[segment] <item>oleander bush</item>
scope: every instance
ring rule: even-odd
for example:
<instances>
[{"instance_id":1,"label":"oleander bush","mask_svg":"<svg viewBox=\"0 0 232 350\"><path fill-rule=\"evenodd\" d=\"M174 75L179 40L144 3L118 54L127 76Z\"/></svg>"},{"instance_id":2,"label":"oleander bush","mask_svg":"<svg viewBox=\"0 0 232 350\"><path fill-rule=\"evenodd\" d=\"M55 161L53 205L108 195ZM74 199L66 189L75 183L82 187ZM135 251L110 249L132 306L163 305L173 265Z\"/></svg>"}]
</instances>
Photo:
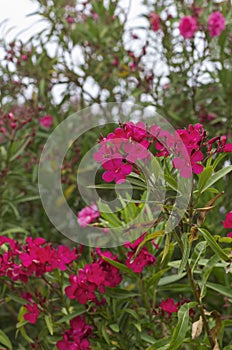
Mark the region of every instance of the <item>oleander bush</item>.
<instances>
[{"instance_id":1,"label":"oleander bush","mask_svg":"<svg viewBox=\"0 0 232 350\"><path fill-rule=\"evenodd\" d=\"M141 13L136 20L131 21L125 3L115 0L104 1L54 0L34 0L37 11L32 15L41 20L42 30L26 41L17 36L10 43L5 34L1 39L0 84L0 284L0 350L53 349L64 350L113 349L182 350L231 349L232 323L232 251L231 164L232 142L232 1L150 0L142 2ZM73 143L66 155L61 168L61 183L65 199L76 216L76 223L83 235L92 232L92 244L84 245L77 238L72 241L60 233L49 219L42 204L38 188L38 172L41 154L49 137L56 128L71 115L96 104L103 107L101 111L103 120L105 105L112 103L127 104L151 110L155 118L144 121L136 121L128 115L121 114L105 125L91 128ZM88 167L80 170L80 161L94 147L89 166L98 168L94 190L98 191L99 199L87 205L78 188L79 173L89 171ZM122 207L113 210L105 201L116 198ZM167 122L159 125L157 115L161 115ZM7 25L2 23L2 34L7 33ZM54 203L54 208L58 207L63 203Z\"/></svg>"}]
</instances>

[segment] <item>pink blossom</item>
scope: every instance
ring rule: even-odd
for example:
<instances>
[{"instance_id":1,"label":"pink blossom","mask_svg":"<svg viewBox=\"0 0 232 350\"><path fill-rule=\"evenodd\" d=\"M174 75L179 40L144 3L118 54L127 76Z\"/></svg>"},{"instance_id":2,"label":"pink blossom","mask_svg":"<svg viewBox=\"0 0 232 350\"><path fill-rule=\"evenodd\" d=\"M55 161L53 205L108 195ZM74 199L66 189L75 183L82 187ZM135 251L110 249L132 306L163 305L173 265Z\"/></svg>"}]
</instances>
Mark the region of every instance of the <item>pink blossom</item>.
<instances>
[{"instance_id":1,"label":"pink blossom","mask_svg":"<svg viewBox=\"0 0 232 350\"><path fill-rule=\"evenodd\" d=\"M195 33L198 29L197 19L194 17L190 16L186 16L182 18L179 25L179 29L181 34L184 38L191 38L193 37Z\"/></svg>"},{"instance_id":2,"label":"pink blossom","mask_svg":"<svg viewBox=\"0 0 232 350\"><path fill-rule=\"evenodd\" d=\"M132 166L133 165L124 163L121 158L114 158L112 159L107 161L102 164L103 168L106 170L103 174L102 177L104 181L109 182L115 181L115 182L119 184L125 182L126 180L126 176L130 174L132 171Z\"/></svg>"},{"instance_id":3,"label":"pink blossom","mask_svg":"<svg viewBox=\"0 0 232 350\"><path fill-rule=\"evenodd\" d=\"M51 115L47 115L41 118L39 118L39 121L40 125L48 129L50 128L53 123L53 117Z\"/></svg>"},{"instance_id":4,"label":"pink blossom","mask_svg":"<svg viewBox=\"0 0 232 350\"><path fill-rule=\"evenodd\" d=\"M230 212L226 214L226 218L224 222L223 220L223 224L224 228L232 228L232 211L230 211Z\"/></svg>"},{"instance_id":5,"label":"pink blossom","mask_svg":"<svg viewBox=\"0 0 232 350\"><path fill-rule=\"evenodd\" d=\"M166 299L167 300L161 302L160 305L161 309L169 314L178 312L178 310L177 305L179 304L175 304L173 299L171 298L170 298Z\"/></svg>"},{"instance_id":6,"label":"pink blossom","mask_svg":"<svg viewBox=\"0 0 232 350\"><path fill-rule=\"evenodd\" d=\"M124 143L124 150L127 154L126 159L127 161L132 163L136 163L137 160L140 160L148 158L150 154L147 149L148 148L150 144L148 141L144 140L144 142L137 143L129 142Z\"/></svg>"},{"instance_id":7,"label":"pink blossom","mask_svg":"<svg viewBox=\"0 0 232 350\"><path fill-rule=\"evenodd\" d=\"M28 60L28 56L24 54L21 56L21 60L23 61L27 61Z\"/></svg>"},{"instance_id":8,"label":"pink blossom","mask_svg":"<svg viewBox=\"0 0 232 350\"><path fill-rule=\"evenodd\" d=\"M200 161L203 160L204 157L201 151L197 150L199 151L193 152L193 153L190 157L190 163L187 161L185 157L181 158L178 157L173 159L173 165L175 168L180 170L180 175L184 177L185 178L190 178L192 175L192 171L194 174L198 174L202 172L204 168L202 164L200 164Z\"/></svg>"},{"instance_id":9,"label":"pink blossom","mask_svg":"<svg viewBox=\"0 0 232 350\"><path fill-rule=\"evenodd\" d=\"M228 143L229 144L225 144L225 146L223 148L223 152L228 152L228 153L232 152L232 144Z\"/></svg>"},{"instance_id":10,"label":"pink blossom","mask_svg":"<svg viewBox=\"0 0 232 350\"><path fill-rule=\"evenodd\" d=\"M208 28L211 37L219 36L224 29L225 31L226 25L225 19L223 16L220 12L216 11L215 10L208 18Z\"/></svg>"},{"instance_id":11,"label":"pink blossom","mask_svg":"<svg viewBox=\"0 0 232 350\"><path fill-rule=\"evenodd\" d=\"M67 23L71 24L74 23L74 20L72 16L68 15L66 19Z\"/></svg>"},{"instance_id":12,"label":"pink blossom","mask_svg":"<svg viewBox=\"0 0 232 350\"><path fill-rule=\"evenodd\" d=\"M114 58L113 62L112 63L116 68L119 64L119 62L118 58Z\"/></svg>"},{"instance_id":13,"label":"pink blossom","mask_svg":"<svg viewBox=\"0 0 232 350\"><path fill-rule=\"evenodd\" d=\"M127 139L132 138L133 141L140 142L145 141L143 140L147 137L148 133L147 133L145 124L142 122L138 122L135 124L132 122L126 122L124 126L124 131L126 135Z\"/></svg>"},{"instance_id":14,"label":"pink blossom","mask_svg":"<svg viewBox=\"0 0 232 350\"><path fill-rule=\"evenodd\" d=\"M146 247L143 247L137 256L133 259L134 251L132 252L128 252L127 256L126 265L126 266L130 268L136 273L142 273L145 266L149 266L153 264L154 265L156 261L156 257L149 253Z\"/></svg>"},{"instance_id":15,"label":"pink blossom","mask_svg":"<svg viewBox=\"0 0 232 350\"><path fill-rule=\"evenodd\" d=\"M150 14L150 21L151 27L153 31L158 31L161 27L160 20L160 16L156 13L154 12Z\"/></svg>"},{"instance_id":16,"label":"pink blossom","mask_svg":"<svg viewBox=\"0 0 232 350\"><path fill-rule=\"evenodd\" d=\"M25 306L28 311L28 313L24 314L24 319L31 323L31 324L35 324L40 313L38 307L36 303L32 303L34 304L26 304Z\"/></svg>"},{"instance_id":17,"label":"pink blossom","mask_svg":"<svg viewBox=\"0 0 232 350\"><path fill-rule=\"evenodd\" d=\"M232 232L229 232L227 235L227 237L232 238Z\"/></svg>"},{"instance_id":18,"label":"pink blossom","mask_svg":"<svg viewBox=\"0 0 232 350\"><path fill-rule=\"evenodd\" d=\"M58 349L59 350L90 350L90 343L87 338L91 335L93 327L87 324L86 324L84 316L78 316L71 320L70 323L71 328L69 329L62 335L63 339L58 341L56 345Z\"/></svg>"},{"instance_id":19,"label":"pink blossom","mask_svg":"<svg viewBox=\"0 0 232 350\"><path fill-rule=\"evenodd\" d=\"M86 227L87 225L91 223L100 216L100 214L96 205L97 204L92 204L91 206L87 206L81 210L78 214L78 222L81 227Z\"/></svg>"}]
</instances>

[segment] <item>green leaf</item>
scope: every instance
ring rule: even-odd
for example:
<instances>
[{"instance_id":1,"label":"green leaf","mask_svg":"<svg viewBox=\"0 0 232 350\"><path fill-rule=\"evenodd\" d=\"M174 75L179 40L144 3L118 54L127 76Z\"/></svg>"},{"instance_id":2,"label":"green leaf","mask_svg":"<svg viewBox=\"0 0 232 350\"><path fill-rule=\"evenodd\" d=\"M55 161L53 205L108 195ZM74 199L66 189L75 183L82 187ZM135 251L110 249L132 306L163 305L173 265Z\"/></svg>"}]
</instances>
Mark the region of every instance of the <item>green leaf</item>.
<instances>
[{"instance_id":1,"label":"green leaf","mask_svg":"<svg viewBox=\"0 0 232 350\"><path fill-rule=\"evenodd\" d=\"M157 341L155 341L153 345L149 346L146 350L165 350L167 349L169 345L168 343L170 339L171 338L164 338L166 339L161 339Z\"/></svg>"},{"instance_id":2,"label":"green leaf","mask_svg":"<svg viewBox=\"0 0 232 350\"><path fill-rule=\"evenodd\" d=\"M186 303L181 306L178 312L178 322L173 333L171 340L168 347L167 346L167 350L178 350L179 348L183 343L184 342L185 336L188 330L189 316L189 309L197 305L196 304L195 302L189 302L191 303Z\"/></svg>"},{"instance_id":3,"label":"green leaf","mask_svg":"<svg viewBox=\"0 0 232 350\"><path fill-rule=\"evenodd\" d=\"M12 345L10 340L8 336L1 330L0 331L0 344L1 344L7 347L7 349L12 350Z\"/></svg>"},{"instance_id":4,"label":"green leaf","mask_svg":"<svg viewBox=\"0 0 232 350\"><path fill-rule=\"evenodd\" d=\"M118 269L123 272L131 274L135 276L135 273L129 268L125 265L114 260L110 259L107 257L103 255L102 256L102 257L104 260Z\"/></svg>"},{"instance_id":5,"label":"green leaf","mask_svg":"<svg viewBox=\"0 0 232 350\"><path fill-rule=\"evenodd\" d=\"M210 180L209 179L203 188L202 187L201 193L202 193L217 182L218 181L225 176L231 171L232 171L232 165L229 166L221 169L213 175L212 176Z\"/></svg>"},{"instance_id":6,"label":"green leaf","mask_svg":"<svg viewBox=\"0 0 232 350\"><path fill-rule=\"evenodd\" d=\"M164 176L165 181L168 183L169 187L178 192L179 192L178 190L178 186L177 182L174 178L173 176L170 176L166 174Z\"/></svg>"},{"instance_id":7,"label":"green leaf","mask_svg":"<svg viewBox=\"0 0 232 350\"><path fill-rule=\"evenodd\" d=\"M190 245L189 240L188 233L184 233L181 238L183 246L183 255L178 271L179 274L181 274L184 270L188 261L190 253Z\"/></svg>"},{"instance_id":8,"label":"green leaf","mask_svg":"<svg viewBox=\"0 0 232 350\"><path fill-rule=\"evenodd\" d=\"M5 235L13 233L23 233L27 234L29 232L24 229L20 227L13 227L15 228L11 228L0 232L2 234L0 235Z\"/></svg>"},{"instance_id":9,"label":"green leaf","mask_svg":"<svg viewBox=\"0 0 232 350\"><path fill-rule=\"evenodd\" d=\"M79 316L85 313L86 311L86 309L82 307L80 307L82 308L78 311L74 313L69 314L63 317L57 321L56 320L56 324L58 324L70 321L72 319L75 317Z\"/></svg>"},{"instance_id":10,"label":"green leaf","mask_svg":"<svg viewBox=\"0 0 232 350\"><path fill-rule=\"evenodd\" d=\"M127 300L131 298L139 297L140 295L139 293L133 292L128 291L124 289L125 290L118 288L112 288L108 287L107 290L107 295L112 298L117 299L125 299Z\"/></svg>"},{"instance_id":11,"label":"green leaf","mask_svg":"<svg viewBox=\"0 0 232 350\"><path fill-rule=\"evenodd\" d=\"M219 256L222 260L227 261L229 260L229 257L224 251L217 243L215 239L210 233L210 232L205 229L202 228L198 228L199 230L202 234L204 238L207 242L210 247L214 252L215 254Z\"/></svg>"},{"instance_id":12,"label":"green leaf","mask_svg":"<svg viewBox=\"0 0 232 350\"><path fill-rule=\"evenodd\" d=\"M118 218L116 214L113 213L110 209L108 205L102 203L100 199L97 204L102 217L106 220L114 227L121 227L122 225L122 221Z\"/></svg>"},{"instance_id":13,"label":"green leaf","mask_svg":"<svg viewBox=\"0 0 232 350\"><path fill-rule=\"evenodd\" d=\"M213 283L209 282L208 283L207 281L206 286L209 288L223 295L228 297L228 298L232 299L232 292L231 288L229 288L223 285Z\"/></svg>"},{"instance_id":14,"label":"green leaf","mask_svg":"<svg viewBox=\"0 0 232 350\"><path fill-rule=\"evenodd\" d=\"M151 277L146 281L146 285L149 287L153 286L153 287L157 285L159 281L164 274L166 272L170 269L168 268L164 268L166 269L161 270L158 272L153 274L152 277Z\"/></svg>"},{"instance_id":15,"label":"green leaf","mask_svg":"<svg viewBox=\"0 0 232 350\"><path fill-rule=\"evenodd\" d=\"M137 248L135 253L132 258L133 259L138 255L144 245L149 242L152 241L157 238L163 236L164 232L164 230L159 230L145 236L144 240L141 242Z\"/></svg>"},{"instance_id":16,"label":"green leaf","mask_svg":"<svg viewBox=\"0 0 232 350\"><path fill-rule=\"evenodd\" d=\"M207 166L199 176L198 186L198 190L201 194L201 192L205 186L208 181L209 181L212 176L214 168L212 167L214 166Z\"/></svg>"},{"instance_id":17,"label":"green leaf","mask_svg":"<svg viewBox=\"0 0 232 350\"><path fill-rule=\"evenodd\" d=\"M180 274L176 274L168 276L166 276L160 279L159 284L158 282L158 286L162 286L170 284L180 280L181 279L186 276L186 273L182 273Z\"/></svg>"},{"instance_id":18,"label":"green leaf","mask_svg":"<svg viewBox=\"0 0 232 350\"><path fill-rule=\"evenodd\" d=\"M110 327L110 329L116 333L119 333L120 330L118 324L112 324L108 326Z\"/></svg>"},{"instance_id":19,"label":"green leaf","mask_svg":"<svg viewBox=\"0 0 232 350\"><path fill-rule=\"evenodd\" d=\"M45 315L45 321L50 334L53 335L53 324L52 317L49 313L49 315Z\"/></svg>"},{"instance_id":20,"label":"green leaf","mask_svg":"<svg viewBox=\"0 0 232 350\"><path fill-rule=\"evenodd\" d=\"M142 332L140 336L142 340L143 340L148 343L153 344L155 343L155 339L147 334L148 333Z\"/></svg>"}]
</instances>

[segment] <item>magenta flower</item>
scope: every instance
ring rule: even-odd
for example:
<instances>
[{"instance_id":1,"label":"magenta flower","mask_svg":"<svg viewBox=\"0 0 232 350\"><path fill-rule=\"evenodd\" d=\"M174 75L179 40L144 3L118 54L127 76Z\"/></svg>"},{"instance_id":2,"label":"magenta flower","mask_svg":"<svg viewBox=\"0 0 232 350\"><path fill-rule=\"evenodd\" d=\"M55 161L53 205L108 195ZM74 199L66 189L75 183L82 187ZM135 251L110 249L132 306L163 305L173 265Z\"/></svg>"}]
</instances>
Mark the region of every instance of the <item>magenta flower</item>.
<instances>
[{"instance_id":1,"label":"magenta flower","mask_svg":"<svg viewBox=\"0 0 232 350\"><path fill-rule=\"evenodd\" d=\"M96 298L95 291L98 287L96 285L88 281L87 277L84 271L81 269L79 272L78 276L74 275L72 275L69 277L71 285L65 288L65 292L68 298L72 300L72 299L76 299L80 304L86 304L87 301L91 301L96 302Z\"/></svg>"},{"instance_id":2,"label":"magenta flower","mask_svg":"<svg viewBox=\"0 0 232 350\"><path fill-rule=\"evenodd\" d=\"M184 177L185 178L189 178L192 176L192 172L195 174L200 174L203 170L204 168L202 164L200 164L200 161L203 160L204 157L201 151L197 150L199 151L193 152L193 153L190 157L190 164L185 158L187 157L178 157L173 159L173 165L175 168L180 170L180 175Z\"/></svg>"},{"instance_id":3,"label":"magenta flower","mask_svg":"<svg viewBox=\"0 0 232 350\"><path fill-rule=\"evenodd\" d=\"M232 152L232 144L228 143L230 144L225 144L224 149L223 147L223 152L227 152L225 153L229 152L228 153Z\"/></svg>"},{"instance_id":4,"label":"magenta flower","mask_svg":"<svg viewBox=\"0 0 232 350\"><path fill-rule=\"evenodd\" d=\"M225 31L226 26L226 22L225 19L221 13L217 11L214 11L208 18L208 28L211 37L219 36L224 29Z\"/></svg>"},{"instance_id":5,"label":"magenta flower","mask_svg":"<svg viewBox=\"0 0 232 350\"><path fill-rule=\"evenodd\" d=\"M160 305L161 309L169 314L178 312L178 310L177 305L179 304L175 304L173 299L172 298L168 298L167 300L161 302Z\"/></svg>"},{"instance_id":6,"label":"magenta flower","mask_svg":"<svg viewBox=\"0 0 232 350\"><path fill-rule=\"evenodd\" d=\"M58 349L59 350L90 350L90 344L87 338L91 335L93 327L87 324L86 324L84 316L78 316L76 317L70 321L70 324L71 328L65 331L66 332L62 335L63 339L58 341L56 345Z\"/></svg>"},{"instance_id":7,"label":"magenta flower","mask_svg":"<svg viewBox=\"0 0 232 350\"><path fill-rule=\"evenodd\" d=\"M78 214L78 222L81 227L85 227L89 224L91 223L100 216L100 214L96 205L97 204L92 204L92 205L88 207L88 206L82 209Z\"/></svg>"},{"instance_id":8,"label":"magenta flower","mask_svg":"<svg viewBox=\"0 0 232 350\"><path fill-rule=\"evenodd\" d=\"M41 118L39 118L39 121L40 125L48 129L50 128L53 123L53 117L51 115L47 115Z\"/></svg>"},{"instance_id":9,"label":"magenta flower","mask_svg":"<svg viewBox=\"0 0 232 350\"><path fill-rule=\"evenodd\" d=\"M153 264L154 265L156 261L156 257L149 253L146 247L143 247L137 256L133 260L134 251L132 252L128 252L127 256L126 265L126 266L130 268L136 273L142 273L145 266L149 266Z\"/></svg>"},{"instance_id":10,"label":"magenta flower","mask_svg":"<svg viewBox=\"0 0 232 350\"><path fill-rule=\"evenodd\" d=\"M195 33L198 29L197 19L194 17L190 16L186 16L182 18L179 25L179 29L181 34L184 38L191 38L193 37Z\"/></svg>"},{"instance_id":11,"label":"magenta flower","mask_svg":"<svg viewBox=\"0 0 232 350\"><path fill-rule=\"evenodd\" d=\"M232 211L230 211L230 212L226 214L226 219L227 220L223 221L223 223L224 228L232 228Z\"/></svg>"},{"instance_id":12,"label":"magenta flower","mask_svg":"<svg viewBox=\"0 0 232 350\"><path fill-rule=\"evenodd\" d=\"M109 160L102 164L103 168L108 171L103 173L102 177L104 181L109 182L115 181L115 182L119 184L125 182L126 180L126 176L130 174L132 171L132 165L124 163L122 159L118 158L114 158L110 160Z\"/></svg>"},{"instance_id":13,"label":"magenta flower","mask_svg":"<svg viewBox=\"0 0 232 350\"><path fill-rule=\"evenodd\" d=\"M150 14L150 21L151 27L153 31L158 31L161 27L160 20L160 16L156 13L154 12Z\"/></svg>"},{"instance_id":14,"label":"magenta flower","mask_svg":"<svg viewBox=\"0 0 232 350\"><path fill-rule=\"evenodd\" d=\"M147 149L149 147L150 143L147 141L146 141L139 143L134 143L127 141L124 145L124 150L127 154L126 159L127 161L132 163L136 163L137 160L148 159L149 155L150 155Z\"/></svg>"},{"instance_id":15,"label":"magenta flower","mask_svg":"<svg viewBox=\"0 0 232 350\"><path fill-rule=\"evenodd\" d=\"M28 311L28 313L24 314L24 319L31 323L31 324L35 324L40 313L38 307L36 303L31 304L33 305L29 304L26 304L25 306Z\"/></svg>"}]
</instances>

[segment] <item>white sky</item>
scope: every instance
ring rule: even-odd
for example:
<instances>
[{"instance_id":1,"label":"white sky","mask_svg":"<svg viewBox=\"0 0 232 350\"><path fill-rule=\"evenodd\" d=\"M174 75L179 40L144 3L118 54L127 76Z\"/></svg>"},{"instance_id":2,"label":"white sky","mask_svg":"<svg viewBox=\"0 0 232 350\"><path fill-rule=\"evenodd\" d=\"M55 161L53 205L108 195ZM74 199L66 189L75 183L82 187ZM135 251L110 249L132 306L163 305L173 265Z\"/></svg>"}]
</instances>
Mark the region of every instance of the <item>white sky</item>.
<instances>
[{"instance_id":1,"label":"white sky","mask_svg":"<svg viewBox=\"0 0 232 350\"><path fill-rule=\"evenodd\" d=\"M6 41L10 41L19 33L22 31L24 32L19 36L22 41L26 40L39 30L43 28L43 23L37 23L37 20L35 16L30 17L26 17L27 15L36 11L37 9L37 3L31 0L0 0L0 24L5 20L9 20L7 22L0 26L0 38L5 37ZM136 17L144 11L144 9L141 4L141 0L131 0L132 5L129 17L130 26L132 26L136 19L136 25L144 24L144 22L140 20ZM129 0L121 0L121 2L125 8L128 7ZM9 27L13 29L9 33L8 31Z\"/></svg>"}]
</instances>

